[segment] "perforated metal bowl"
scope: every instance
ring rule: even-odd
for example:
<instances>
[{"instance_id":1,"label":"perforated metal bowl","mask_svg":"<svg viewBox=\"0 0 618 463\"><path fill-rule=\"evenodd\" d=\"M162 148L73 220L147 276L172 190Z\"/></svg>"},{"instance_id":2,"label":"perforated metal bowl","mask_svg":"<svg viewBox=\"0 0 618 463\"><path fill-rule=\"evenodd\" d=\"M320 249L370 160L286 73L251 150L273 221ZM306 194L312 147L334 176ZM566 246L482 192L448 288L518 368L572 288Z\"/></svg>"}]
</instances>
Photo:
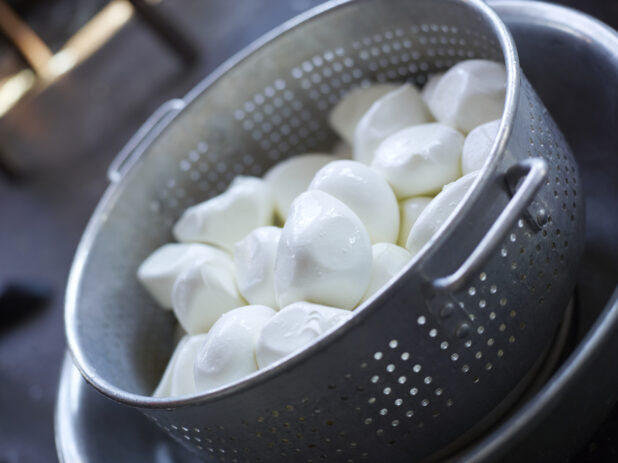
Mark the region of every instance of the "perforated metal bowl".
<instances>
[{"instance_id":1,"label":"perforated metal bowl","mask_svg":"<svg viewBox=\"0 0 618 463\"><path fill-rule=\"evenodd\" d=\"M576 266L582 250L584 210L577 168L565 140L521 72L511 36L492 10L479 0L392 0L382 1L331 2L282 26L225 64L184 99L166 103L138 133L110 169L111 184L88 225L76 255L67 290L66 321L68 343L79 370L94 387L120 403L139 408L177 440L208 459L222 461L305 461L412 460L428 457L447 445L464 441L492 422L525 386L548 347L573 289ZM505 111L490 158L466 198L445 225L397 280L355 311L349 322L296 356L227 387L195 397L156 399L150 396L173 349L174 316L157 308L135 279L135 271L144 258L157 247L172 240L171 227L184 208L223 191L236 174L260 175L277 161L293 154L331 148L337 139L327 126L327 111L351 88L377 81L411 81L422 86L429 75L470 57L504 61L508 77Z\"/></svg>"}]
</instances>

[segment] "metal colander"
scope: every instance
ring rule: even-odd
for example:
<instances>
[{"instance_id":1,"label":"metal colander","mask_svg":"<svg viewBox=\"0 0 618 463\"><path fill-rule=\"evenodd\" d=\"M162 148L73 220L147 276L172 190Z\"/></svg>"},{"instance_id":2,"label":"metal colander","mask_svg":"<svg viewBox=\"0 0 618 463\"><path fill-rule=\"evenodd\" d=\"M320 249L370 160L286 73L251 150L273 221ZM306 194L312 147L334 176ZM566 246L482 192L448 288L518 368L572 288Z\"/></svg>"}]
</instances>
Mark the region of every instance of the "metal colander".
<instances>
[{"instance_id":1,"label":"metal colander","mask_svg":"<svg viewBox=\"0 0 618 463\"><path fill-rule=\"evenodd\" d=\"M112 183L90 221L76 255L67 290L66 321L68 343L76 363L86 379L102 393L123 404L138 408L178 441L212 461L409 461L442 455L495 420L520 393L543 360L573 290L578 259L582 250L584 209L577 168L565 140L521 72L512 39L499 18L480 0L390 0L328 3L281 27L224 65L185 98L164 105L125 148L109 170ZM217 391L191 398L157 399L150 397L173 350L174 315L157 308L134 277L138 266L154 249L172 240L171 227L185 208L223 191L236 175L259 175L282 158L308 151L330 150L337 139L327 126L327 112L350 89L373 82L410 81L422 86L428 76L470 57L505 61L508 77L506 107L489 162L454 215L397 280L358 309L350 321L293 358Z\"/></svg>"}]
</instances>

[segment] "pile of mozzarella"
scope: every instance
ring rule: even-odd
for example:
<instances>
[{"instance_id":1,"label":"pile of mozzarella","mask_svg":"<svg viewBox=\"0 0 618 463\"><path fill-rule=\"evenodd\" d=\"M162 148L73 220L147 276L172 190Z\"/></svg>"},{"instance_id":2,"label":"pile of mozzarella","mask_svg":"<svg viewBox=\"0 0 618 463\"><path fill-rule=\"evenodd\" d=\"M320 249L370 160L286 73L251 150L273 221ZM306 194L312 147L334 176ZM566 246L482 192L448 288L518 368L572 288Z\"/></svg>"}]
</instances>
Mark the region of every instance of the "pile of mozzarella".
<instances>
[{"instance_id":1,"label":"pile of mozzarella","mask_svg":"<svg viewBox=\"0 0 618 463\"><path fill-rule=\"evenodd\" d=\"M209 391L225 386L296 352L348 320L353 310L396 277L447 219L472 185L494 142L505 100L506 76L504 65L484 60L468 60L454 66L444 74L432 76L421 92L409 84L378 84L350 91L333 109L329 117L330 126L343 138L334 155L312 153L292 157L272 167L262 178L238 176L224 193L187 209L172 229L178 243L167 244L152 253L140 266L137 276L160 306L173 311L181 327L182 336L153 395L157 397L172 397Z\"/></svg>"}]
</instances>

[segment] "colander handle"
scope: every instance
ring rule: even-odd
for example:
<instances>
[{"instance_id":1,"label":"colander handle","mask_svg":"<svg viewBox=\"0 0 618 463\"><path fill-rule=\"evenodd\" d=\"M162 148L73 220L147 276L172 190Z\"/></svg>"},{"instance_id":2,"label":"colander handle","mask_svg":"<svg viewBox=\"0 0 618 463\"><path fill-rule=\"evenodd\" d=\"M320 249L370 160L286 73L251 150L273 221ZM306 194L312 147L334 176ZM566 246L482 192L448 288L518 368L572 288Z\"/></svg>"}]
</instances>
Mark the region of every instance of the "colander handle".
<instances>
[{"instance_id":1,"label":"colander handle","mask_svg":"<svg viewBox=\"0 0 618 463\"><path fill-rule=\"evenodd\" d=\"M452 274L432 281L432 285L435 290L453 292L460 290L470 282L504 239L519 217L525 214L529 205L546 177L548 168L546 162L540 158L528 158L509 168L505 174L505 181L510 185L516 185L519 180L523 180L505 208L483 238L462 265Z\"/></svg>"},{"instance_id":2,"label":"colander handle","mask_svg":"<svg viewBox=\"0 0 618 463\"><path fill-rule=\"evenodd\" d=\"M169 123L185 106L185 102L181 99L172 99L161 105L146 121L131 138L114 159L108 169L108 178L110 182L115 183L122 179L126 173L135 163L144 152L148 146L162 131Z\"/></svg>"}]
</instances>

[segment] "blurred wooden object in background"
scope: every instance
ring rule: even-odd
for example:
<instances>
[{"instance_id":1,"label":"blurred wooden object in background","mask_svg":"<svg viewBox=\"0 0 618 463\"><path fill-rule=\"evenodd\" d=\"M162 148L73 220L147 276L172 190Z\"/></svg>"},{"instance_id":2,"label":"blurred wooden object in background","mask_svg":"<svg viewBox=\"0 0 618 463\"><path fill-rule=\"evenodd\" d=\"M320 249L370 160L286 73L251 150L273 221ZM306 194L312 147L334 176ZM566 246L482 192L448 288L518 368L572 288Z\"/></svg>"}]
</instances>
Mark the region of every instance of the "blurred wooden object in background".
<instances>
[{"instance_id":1,"label":"blurred wooden object in background","mask_svg":"<svg viewBox=\"0 0 618 463\"><path fill-rule=\"evenodd\" d=\"M149 27L162 42L178 55L185 64L192 64L198 56L197 50L183 32L158 11L154 2L142 0L112 0L104 6L72 35L57 51L53 50L27 22L9 4L6 0L0 0L0 31L28 65L9 76L0 76L0 119L6 114L23 98L34 98L62 76L73 69L92 55L106 43L130 20L134 13ZM14 181L25 168L22 154L14 152L0 143L0 172ZM54 5L47 5L48 9Z\"/></svg>"}]
</instances>

